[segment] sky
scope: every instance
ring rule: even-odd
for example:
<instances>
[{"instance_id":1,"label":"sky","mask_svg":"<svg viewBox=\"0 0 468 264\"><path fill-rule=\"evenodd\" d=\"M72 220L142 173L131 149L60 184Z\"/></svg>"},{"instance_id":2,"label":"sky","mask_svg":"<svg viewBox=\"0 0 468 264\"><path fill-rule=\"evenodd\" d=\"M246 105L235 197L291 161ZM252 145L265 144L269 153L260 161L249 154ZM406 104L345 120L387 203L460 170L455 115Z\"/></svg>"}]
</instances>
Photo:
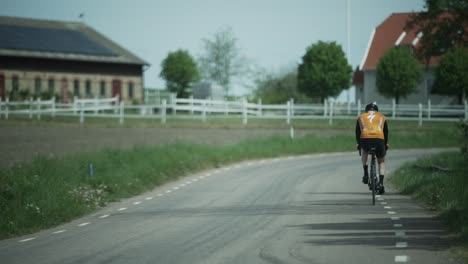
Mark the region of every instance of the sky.
<instances>
[{"instance_id":1,"label":"sky","mask_svg":"<svg viewBox=\"0 0 468 264\"><path fill-rule=\"evenodd\" d=\"M237 39L238 46L245 57L258 68L275 73L296 67L309 46L319 41L333 41L341 45L353 69L360 64L365 53L372 30L393 13L423 11L424 0L231 0L53 0L0 0L0 16L10 16L69 21L83 22L130 51L151 65L144 73L144 87L161 89L165 87L165 81L158 76L161 70L161 63L168 54L179 49L187 50L195 59L203 52L202 39L213 39L214 34L224 28L230 27ZM234 84L232 95L244 95L250 91L242 81ZM348 96L353 100L355 92L351 89L342 93L336 100L346 101Z\"/></svg>"}]
</instances>

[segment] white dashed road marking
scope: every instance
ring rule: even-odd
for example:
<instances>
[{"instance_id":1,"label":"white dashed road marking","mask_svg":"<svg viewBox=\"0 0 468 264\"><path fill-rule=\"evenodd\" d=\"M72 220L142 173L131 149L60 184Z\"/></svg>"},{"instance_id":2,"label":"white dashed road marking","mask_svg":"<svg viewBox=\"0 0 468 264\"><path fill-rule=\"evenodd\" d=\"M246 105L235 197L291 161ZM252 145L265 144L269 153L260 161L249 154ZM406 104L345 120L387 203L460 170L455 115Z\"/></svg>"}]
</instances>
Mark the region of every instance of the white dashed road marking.
<instances>
[{"instance_id":1,"label":"white dashed road marking","mask_svg":"<svg viewBox=\"0 0 468 264\"><path fill-rule=\"evenodd\" d=\"M400 219L399 217L391 217L391 220L396 221Z\"/></svg>"},{"instance_id":2,"label":"white dashed road marking","mask_svg":"<svg viewBox=\"0 0 468 264\"><path fill-rule=\"evenodd\" d=\"M404 237L405 236L405 232L401 231L396 231L395 234L395 236L400 237Z\"/></svg>"},{"instance_id":3,"label":"white dashed road marking","mask_svg":"<svg viewBox=\"0 0 468 264\"><path fill-rule=\"evenodd\" d=\"M402 256L395 256L395 262L400 263L404 262L408 262L408 256L404 255L400 255Z\"/></svg>"},{"instance_id":4,"label":"white dashed road marking","mask_svg":"<svg viewBox=\"0 0 468 264\"><path fill-rule=\"evenodd\" d=\"M141 201L137 201L132 204L137 205L138 205L142 203Z\"/></svg>"},{"instance_id":5,"label":"white dashed road marking","mask_svg":"<svg viewBox=\"0 0 468 264\"><path fill-rule=\"evenodd\" d=\"M397 242L395 246L397 248L406 248L408 247L408 243L406 242Z\"/></svg>"},{"instance_id":6,"label":"white dashed road marking","mask_svg":"<svg viewBox=\"0 0 468 264\"><path fill-rule=\"evenodd\" d=\"M109 214L106 214L101 216L98 218L102 219L106 218L110 216Z\"/></svg>"},{"instance_id":7,"label":"white dashed road marking","mask_svg":"<svg viewBox=\"0 0 468 264\"><path fill-rule=\"evenodd\" d=\"M152 200L154 198L152 197L146 197L145 200Z\"/></svg>"},{"instance_id":8,"label":"white dashed road marking","mask_svg":"<svg viewBox=\"0 0 468 264\"><path fill-rule=\"evenodd\" d=\"M82 223L77 226L82 227L90 224L90 222L84 222L86 223Z\"/></svg>"},{"instance_id":9,"label":"white dashed road marking","mask_svg":"<svg viewBox=\"0 0 468 264\"><path fill-rule=\"evenodd\" d=\"M397 213L393 211L389 211L386 213L391 214L395 214Z\"/></svg>"},{"instance_id":10,"label":"white dashed road marking","mask_svg":"<svg viewBox=\"0 0 468 264\"><path fill-rule=\"evenodd\" d=\"M122 207L124 208L119 208L118 211L123 211L127 209L128 208Z\"/></svg>"},{"instance_id":11,"label":"white dashed road marking","mask_svg":"<svg viewBox=\"0 0 468 264\"><path fill-rule=\"evenodd\" d=\"M400 228L404 225L400 224L394 224L393 226L396 228Z\"/></svg>"},{"instance_id":12,"label":"white dashed road marking","mask_svg":"<svg viewBox=\"0 0 468 264\"><path fill-rule=\"evenodd\" d=\"M66 230L59 230L52 233L53 234L58 234L66 232Z\"/></svg>"}]
</instances>

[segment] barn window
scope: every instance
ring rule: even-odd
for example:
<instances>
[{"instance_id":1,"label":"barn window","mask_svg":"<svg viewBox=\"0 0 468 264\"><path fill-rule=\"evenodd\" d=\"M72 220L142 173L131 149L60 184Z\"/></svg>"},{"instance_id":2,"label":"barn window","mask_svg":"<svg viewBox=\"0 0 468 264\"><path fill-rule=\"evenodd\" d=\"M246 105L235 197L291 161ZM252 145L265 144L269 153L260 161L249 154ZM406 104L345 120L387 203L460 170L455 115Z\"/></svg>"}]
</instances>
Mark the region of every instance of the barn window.
<instances>
[{"instance_id":1,"label":"barn window","mask_svg":"<svg viewBox=\"0 0 468 264\"><path fill-rule=\"evenodd\" d=\"M80 94L80 89L79 89L80 84L79 80L74 80L73 86L74 96L78 96L79 98Z\"/></svg>"}]
</instances>

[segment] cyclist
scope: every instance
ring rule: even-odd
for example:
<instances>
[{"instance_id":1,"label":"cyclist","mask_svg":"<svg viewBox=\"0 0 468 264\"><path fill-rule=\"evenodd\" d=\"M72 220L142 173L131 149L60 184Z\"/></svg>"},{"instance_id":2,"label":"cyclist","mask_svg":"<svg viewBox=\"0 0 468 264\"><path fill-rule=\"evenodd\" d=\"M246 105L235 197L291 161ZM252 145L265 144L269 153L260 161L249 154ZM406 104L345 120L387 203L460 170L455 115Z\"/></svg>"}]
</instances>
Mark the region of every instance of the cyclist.
<instances>
[{"instance_id":1,"label":"cyclist","mask_svg":"<svg viewBox=\"0 0 468 264\"><path fill-rule=\"evenodd\" d=\"M378 112L378 107L376 103L371 103L365 106L365 112L358 117L356 125L356 140L357 144L356 146L358 150L362 150L362 163L364 171L364 175L361 181L365 184L368 184L369 177L367 161L368 159L368 151L372 146L376 147L376 154L379 167L379 179L378 192L381 194L385 193L385 189L383 185L385 172L385 161L386 151L388 148L388 128L385 115Z\"/></svg>"}]
</instances>

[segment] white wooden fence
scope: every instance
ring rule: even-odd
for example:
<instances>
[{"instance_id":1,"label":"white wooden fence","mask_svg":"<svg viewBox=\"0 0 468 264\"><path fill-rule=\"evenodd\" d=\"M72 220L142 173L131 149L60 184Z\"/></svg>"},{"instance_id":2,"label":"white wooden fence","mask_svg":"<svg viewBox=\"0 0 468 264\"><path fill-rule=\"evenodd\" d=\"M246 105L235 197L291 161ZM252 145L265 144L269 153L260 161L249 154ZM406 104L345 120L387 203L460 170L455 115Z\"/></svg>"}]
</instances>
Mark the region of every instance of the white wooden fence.
<instances>
[{"instance_id":1,"label":"white wooden fence","mask_svg":"<svg viewBox=\"0 0 468 264\"><path fill-rule=\"evenodd\" d=\"M250 103L245 100L239 101L228 101L204 100L190 98L186 99L171 97L170 101L164 100L158 104L136 105L126 105L117 97L112 98L74 99L73 103L69 104L56 103L55 99L45 101L32 99L18 102L0 101L0 118L8 119L10 115L28 115L31 120L35 116L39 121L43 115L58 116L79 116L80 123L84 123L86 117L116 118L122 124L126 118L138 118L159 119L162 123L166 123L168 115L172 118L192 118L199 119L204 122L209 118L242 118L242 123L247 124L249 119L284 119L286 123L290 124L291 120L304 119L326 119L331 126L334 119L354 119L362 112L364 107L361 103L351 104L336 103L332 101L326 101L322 104L297 104L292 100L282 104L262 104L261 99L256 103ZM468 106L466 100L464 105L431 105L430 100L427 104L409 105L396 105L395 102L389 105L379 104L379 111L385 114L389 119L398 120L413 120L422 125L424 121L457 121L461 119L468 120Z\"/></svg>"}]
</instances>

